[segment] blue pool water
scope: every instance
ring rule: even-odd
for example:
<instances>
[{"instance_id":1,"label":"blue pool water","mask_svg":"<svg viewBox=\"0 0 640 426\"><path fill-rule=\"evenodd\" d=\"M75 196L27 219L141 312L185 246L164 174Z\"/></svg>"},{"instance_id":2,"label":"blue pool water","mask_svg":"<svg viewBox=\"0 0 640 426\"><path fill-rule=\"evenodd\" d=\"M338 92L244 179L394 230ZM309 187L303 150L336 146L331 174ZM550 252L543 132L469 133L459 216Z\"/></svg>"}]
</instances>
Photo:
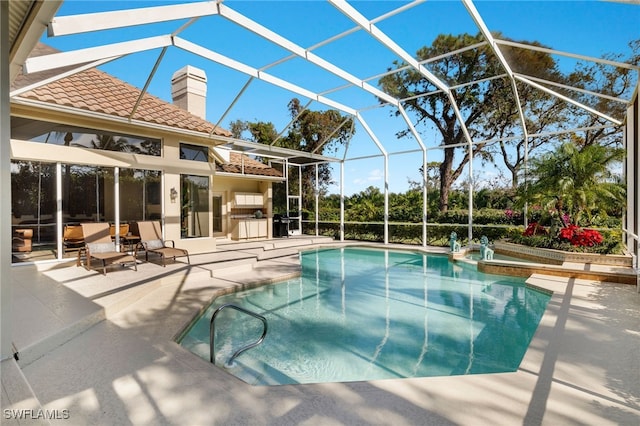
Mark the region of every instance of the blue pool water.
<instances>
[{"instance_id":1,"label":"blue pool water","mask_svg":"<svg viewBox=\"0 0 640 426\"><path fill-rule=\"evenodd\" d=\"M242 354L229 366L225 365L235 351L259 338L263 328L260 321L231 309L221 311L216 320L215 355L217 365L250 384L259 385L355 381L379 379L510 372L517 370L551 296L525 287L524 279L478 273L473 265L451 263L446 256L410 252L350 247L350 248L313 250L301 253L302 275L298 278L217 298L181 340L182 346L209 361L209 323L214 309L223 304L232 303L265 316L268 322L268 334L262 344Z\"/></svg>"}]
</instances>

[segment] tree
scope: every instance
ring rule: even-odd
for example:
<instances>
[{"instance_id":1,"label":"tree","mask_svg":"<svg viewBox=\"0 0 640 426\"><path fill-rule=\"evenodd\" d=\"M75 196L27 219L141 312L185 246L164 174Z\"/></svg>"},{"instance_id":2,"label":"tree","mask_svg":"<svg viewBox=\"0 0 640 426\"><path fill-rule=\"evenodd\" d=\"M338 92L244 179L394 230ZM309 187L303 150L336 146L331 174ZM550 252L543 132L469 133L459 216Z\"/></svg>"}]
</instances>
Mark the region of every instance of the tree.
<instances>
[{"instance_id":1,"label":"tree","mask_svg":"<svg viewBox=\"0 0 640 426\"><path fill-rule=\"evenodd\" d=\"M594 144L581 148L574 143L569 142L561 145L554 151L530 160L529 183L524 184L520 192L519 204L522 205L526 202L539 205L545 211L550 212L552 219L563 228L571 224L578 225L590 225L596 215L606 215L608 204L623 204L625 200L625 189L615 178L613 168L624 160L625 150Z\"/></svg>"},{"instance_id":2,"label":"tree","mask_svg":"<svg viewBox=\"0 0 640 426\"><path fill-rule=\"evenodd\" d=\"M346 207L348 217L347 220L365 222L378 222L384 220L384 211L383 207L384 203L384 194L376 187L370 186L359 193L352 195L346 202L347 206Z\"/></svg>"},{"instance_id":3,"label":"tree","mask_svg":"<svg viewBox=\"0 0 640 426\"><path fill-rule=\"evenodd\" d=\"M569 75L568 79L573 86L615 98L625 98L630 99L637 82L637 72L631 69L618 67L601 63L594 63L587 65L580 63L574 72ZM609 98L593 96L587 93L577 93L572 96L580 102L597 110L604 112L613 117L623 121L626 113L626 102L617 102ZM621 140L619 128L610 127L586 131L582 141L584 145L598 144L605 145L621 146ZM640 65L640 39L628 43L631 51L629 56L625 58L623 54L606 54L603 58L610 61L625 62L635 66ZM609 123L603 118L593 114L583 112L577 107L573 107L574 113L581 118L580 127L596 126Z\"/></svg>"},{"instance_id":4,"label":"tree","mask_svg":"<svg viewBox=\"0 0 640 426\"><path fill-rule=\"evenodd\" d=\"M303 109L298 98L293 98L288 105L289 113L294 121L287 134L276 141L277 146L309 152L314 152L320 155L328 153L334 153L350 138L352 131L352 119L342 116L337 110L314 111ZM316 172L314 167L303 167L302 172L302 188L298 188L298 168L289 169L289 184L291 193L301 193L303 202L301 209L306 210L311 210L315 200ZM276 140L277 134L273 123L257 122L245 122L237 120L231 123L231 130L235 137L240 137L244 131L249 131L252 140L259 143L270 144ZM332 182L330 166L322 163L318 168L318 186L320 195L325 195L327 186ZM274 185L274 207L284 210L287 202L284 185Z\"/></svg>"},{"instance_id":5,"label":"tree","mask_svg":"<svg viewBox=\"0 0 640 426\"><path fill-rule=\"evenodd\" d=\"M473 141L479 141L511 135L519 125L519 118L513 102L513 90L507 78L492 78L505 72L488 45L474 49L464 51L455 55L447 55L428 64L430 71L450 86L477 81L481 83L461 85L451 92ZM401 71L380 78L380 84L384 91L404 101L405 108L417 116L416 128L420 129L432 123L441 136L444 147L444 159L440 165L440 211L448 210L449 194L453 183L458 179L468 162L477 157L485 161L493 161L494 152L488 150L485 143L474 144L472 153L466 146L461 159L456 163L455 153L460 150L453 146L466 142L463 131L447 94L441 92L419 72L395 60L394 65ZM438 35L430 47L419 48L416 57L421 61L447 54L452 51L483 41L482 35ZM528 68L537 72L554 72L555 64L549 55L542 53L533 53L526 58ZM398 133L398 137L408 136L409 130Z\"/></svg>"},{"instance_id":6,"label":"tree","mask_svg":"<svg viewBox=\"0 0 640 426\"><path fill-rule=\"evenodd\" d=\"M232 122L230 126L233 137L240 139L242 138L245 131L248 131L250 135L250 140L258 143L269 144L274 141L278 134L272 122L252 122L237 120Z\"/></svg>"}]
</instances>

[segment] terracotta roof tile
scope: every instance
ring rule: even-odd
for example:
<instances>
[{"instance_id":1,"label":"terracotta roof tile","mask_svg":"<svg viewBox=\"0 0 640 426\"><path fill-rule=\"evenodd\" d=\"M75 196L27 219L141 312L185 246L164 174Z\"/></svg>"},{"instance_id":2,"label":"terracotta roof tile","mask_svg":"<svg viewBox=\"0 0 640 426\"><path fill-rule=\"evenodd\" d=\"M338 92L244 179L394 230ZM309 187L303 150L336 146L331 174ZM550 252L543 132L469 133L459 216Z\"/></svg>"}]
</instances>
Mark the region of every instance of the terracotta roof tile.
<instances>
[{"instance_id":1,"label":"terracotta roof tile","mask_svg":"<svg viewBox=\"0 0 640 426\"><path fill-rule=\"evenodd\" d=\"M19 97L122 117L128 118L142 91L102 71L93 68L55 81L21 94ZM146 93L143 97L132 119L169 126L180 129L210 133L215 125L165 101ZM244 165L244 174L275 177L284 177L281 171L239 153L230 153L230 162L216 165L217 171L242 174ZM68 69L47 71L33 75L18 75L12 86L12 90L18 88L27 86L67 70ZM39 43L32 53L33 57L57 52L53 48ZM231 136L231 132L217 127L214 134L224 136Z\"/></svg>"},{"instance_id":2,"label":"terracotta roof tile","mask_svg":"<svg viewBox=\"0 0 640 426\"><path fill-rule=\"evenodd\" d=\"M233 152L230 152L230 162L223 164L216 164L216 170L220 172L233 173L242 173L244 164L244 174L275 177L283 177L282 172L265 164L250 158L248 156Z\"/></svg>"},{"instance_id":3,"label":"terracotta roof tile","mask_svg":"<svg viewBox=\"0 0 640 426\"><path fill-rule=\"evenodd\" d=\"M100 70L92 68L36 88L20 95L21 98L29 99L112 115L125 118L129 117L140 95L141 90ZM178 129L209 133L214 129L214 124L198 117L170 103L164 101L152 95L145 93L142 101L132 118L140 121L170 126ZM15 80L12 88L23 87L52 76L59 70L52 72L44 72L37 76L28 76L20 75ZM32 54L36 56L56 52L52 48L39 44ZM214 134L222 136L231 136L231 132L217 127Z\"/></svg>"}]
</instances>

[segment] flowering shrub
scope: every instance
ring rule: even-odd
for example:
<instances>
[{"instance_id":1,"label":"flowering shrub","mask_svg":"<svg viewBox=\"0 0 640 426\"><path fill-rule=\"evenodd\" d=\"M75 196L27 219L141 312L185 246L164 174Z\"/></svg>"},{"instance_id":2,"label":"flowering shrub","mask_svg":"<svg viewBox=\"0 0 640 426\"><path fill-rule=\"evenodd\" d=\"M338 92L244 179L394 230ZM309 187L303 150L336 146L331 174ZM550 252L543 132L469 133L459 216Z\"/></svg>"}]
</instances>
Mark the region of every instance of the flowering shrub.
<instances>
[{"instance_id":1,"label":"flowering shrub","mask_svg":"<svg viewBox=\"0 0 640 426\"><path fill-rule=\"evenodd\" d=\"M602 233L592 229L585 229L572 225L559 229L557 233L550 233L538 224L531 223L525 232L520 231L509 236L511 242L528 246L572 252L608 254L620 254L624 253L624 245L622 244L621 233L619 230L614 231L608 230Z\"/></svg>"},{"instance_id":2,"label":"flowering shrub","mask_svg":"<svg viewBox=\"0 0 640 426\"><path fill-rule=\"evenodd\" d=\"M547 234L547 232L545 228L537 223L538 222L531 222L526 229L523 234L523 236L545 235Z\"/></svg>"},{"instance_id":3,"label":"flowering shrub","mask_svg":"<svg viewBox=\"0 0 640 426\"><path fill-rule=\"evenodd\" d=\"M562 240L566 240L575 246L586 247L592 247L595 245L602 243L603 239L601 234L598 231L589 229L582 229L575 225L569 225L569 226L561 229L559 233L559 238Z\"/></svg>"}]
</instances>

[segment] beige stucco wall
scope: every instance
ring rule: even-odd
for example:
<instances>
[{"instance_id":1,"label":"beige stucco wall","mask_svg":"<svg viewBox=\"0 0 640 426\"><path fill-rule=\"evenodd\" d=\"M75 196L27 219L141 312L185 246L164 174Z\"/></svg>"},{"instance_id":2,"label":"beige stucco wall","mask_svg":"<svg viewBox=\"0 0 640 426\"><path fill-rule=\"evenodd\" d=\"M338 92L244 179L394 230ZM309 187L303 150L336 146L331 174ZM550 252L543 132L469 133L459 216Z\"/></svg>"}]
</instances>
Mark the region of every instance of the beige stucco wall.
<instances>
[{"instance_id":1,"label":"beige stucco wall","mask_svg":"<svg viewBox=\"0 0 640 426\"><path fill-rule=\"evenodd\" d=\"M193 138L183 135L118 123L110 123L86 117L75 117L45 110L32 110L19 105L12 105L12 114L27 118L31 118L126 134L161 139L163 143L163 157L156 157L118 152L103 151L15 140L11 140L11 159L23 160L80 164L96 166L130 168L158 170L163 172L163 213L165 238L174 240L176 245L195 253L215 251L215 239L211 234L209 237L181 239L180 228L180 204L179 199L172 203L170 195L171 187L180 192L180 174L189 174L210 177L210 189L215 166L209 163L179 160L179 142L209 145L213 142L204 138ZM211 213L207 217L211 228Z\"/></svg>"},{"instance_id":2,"label":"beige stucco wall","mask_svg":"<svg viewBox=\"0 0 640 426\"><path fill-rule=\"evenodd\" d=\"M110 122L91 117L75 116L54 111L28 108L23 105L12 105L12 115L84 127L93 129L160 139L163 141L163 156L161 157L70 147L17 140L11 140L11 159L81 164L96 166L160 170L163 174L163 213L165 238L175 241L176 245L195 253L215 251L215 237L229 237L231 232L229 214L232 210L233 192L258 192L263 194L269 220L272 215L272 178L240 177L216 174L214 164L180 159L179 146L181 142L199 145L211 145L217 142L206 137L199 137L171 132L147 126L142 127L120 122ZM210 180L209 200L211 204L213 194L224 194L225 205L223 211L227 215L223 218L226 234L217 236L213 234L213 217L211 208L207 218L210 232L209 237L181 239L180 220L181 211L180 196L172 201L170 195L172 188L180 193L180 174L208 176ZM271 223L269 223L269 238L272 231Z\"/></svg>"}]
</instances>

